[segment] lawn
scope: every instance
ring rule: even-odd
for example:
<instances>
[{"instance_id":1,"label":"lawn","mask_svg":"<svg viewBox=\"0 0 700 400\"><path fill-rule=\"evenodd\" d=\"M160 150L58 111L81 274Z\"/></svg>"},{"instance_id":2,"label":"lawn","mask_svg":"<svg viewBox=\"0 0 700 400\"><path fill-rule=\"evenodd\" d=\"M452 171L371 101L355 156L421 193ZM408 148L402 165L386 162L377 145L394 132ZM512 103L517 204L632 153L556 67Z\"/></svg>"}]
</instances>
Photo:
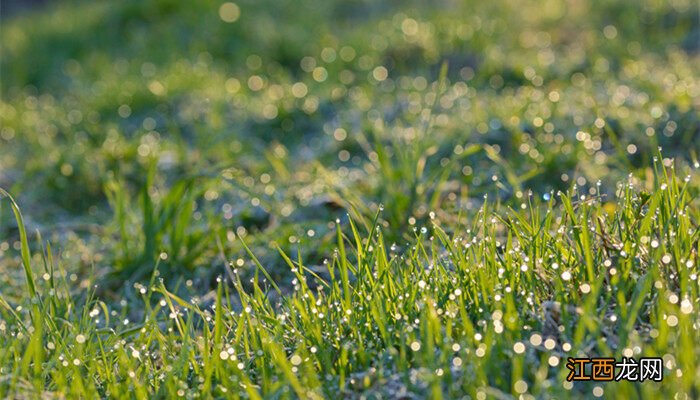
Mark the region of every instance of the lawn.
<instances>
[{"instance_id":1,"label":"lawn","mask_svg":"<svg viewBox=\"0 0 700 400\"><path fill-rule=\"evenodd\" d=\"M51 1L25 6L6 0L0 19L0 398L446 398L700 398L700 230L700 6L691 0L494 0L490 1L248 0ZM661 358L663 381L568 381L570 357L626 359Z\"/></svg>"}]
</instances>

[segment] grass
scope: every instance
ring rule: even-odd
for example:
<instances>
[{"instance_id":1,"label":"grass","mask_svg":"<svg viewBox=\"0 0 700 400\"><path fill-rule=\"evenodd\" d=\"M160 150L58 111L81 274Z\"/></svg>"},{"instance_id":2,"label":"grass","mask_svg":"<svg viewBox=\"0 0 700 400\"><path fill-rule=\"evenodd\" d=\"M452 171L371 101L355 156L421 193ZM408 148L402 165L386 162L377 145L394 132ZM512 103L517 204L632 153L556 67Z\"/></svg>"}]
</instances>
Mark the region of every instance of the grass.
<instances>
[{"instance_id":1,"label":"grass","mask_svg":"<svg viewBox=\"0 0 700 400\"><path fill-rule=\"evenodd\" d=\"M479 4L343 1L239 1L233 23L215 0L192 3L156 0L113 2L63 1L2 18L0 41L0 310L0 397L134 398L501 398L644 397L695 398L700 394L698 295L700 105L697 7L684 0L628 2L495 1ZM566 357L663 357L664 382L566 382Z\"/></svg>"},{"instance_id":2,"label":"grass","mask_svg":"<svg viewBox=\"0 0 700 400\"><path fill-rule=\"evenodd\" d=\"M486 202L470 216L461 220L455 233L446 232L438 218L415 232L409 247L400 252L385 242L381 226L370 224L370 233L354 222L336 225L337 249L321 271L304 263L301 252L293 258L279 251L294 278L288 294L278 297L280 289L251 252L255 275L246 283L235 265L222 270L210 299L184 299L166 288L157 268L149 279L135 285L130 302L108 304L94 296L90 279L82 296L76 294L50 247L32 257L19 210L10 198L18 222L27 290L23 305L10 306L3 298L3 390L17 394L47 394L71 397L166 397L170 395L267 398L284 397L320 398L357 393L403 397L412 395L440 398L519 395L525 393L537 397L590 395L594 384L566 384L564 363L567 356L663 356L666 369L664 383L611 383L603 385L606 397L633 397L696 392L698 286L697 282L698 234L697 171L683 179L657 162L653 194L644 193L628 183L619 186L615 201L578 192L558 193L545 202L523 194L521 208L513 209ZM35 277L32 261L44 261L40 278ZM124 317L132 314L137 307L139 318L131 321ZM27 309L29 320L20 316Z\"/></svg>"}]
</instances>

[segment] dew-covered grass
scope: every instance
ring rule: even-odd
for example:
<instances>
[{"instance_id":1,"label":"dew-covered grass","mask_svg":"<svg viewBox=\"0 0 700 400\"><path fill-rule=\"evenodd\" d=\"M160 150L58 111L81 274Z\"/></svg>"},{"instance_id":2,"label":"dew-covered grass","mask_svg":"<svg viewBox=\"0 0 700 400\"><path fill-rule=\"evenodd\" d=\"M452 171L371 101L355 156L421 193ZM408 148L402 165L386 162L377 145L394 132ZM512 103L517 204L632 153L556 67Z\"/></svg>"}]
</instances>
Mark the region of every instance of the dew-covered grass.
<instances>
[{"instance_id":1,"label":"dew-covered grass","mask_svg":"<svg viewBox=\"0 0 700 400\"><path fill-rule=\"evenodd\" d=\"M509 1L469 2L271 1L136 1L52 2L0 18L0 398L334 398L694 398L700 396L700 299L698 282L700 203L700 75L698 6L688 1ZM567 357L663 357L663 382L565 382Z\"/></svg>"},{"instance_id":2,"label":"dew-covered grass","mask_svg":"<svg viewBox=\"0 0 700 400\"><path fill-rule=\"evenodd\" d=\"M140 283L123 289L123 299L96 296L94 275L76 286L50 247L31 253L19 210L11 203L20 227L20 248L25 280L24 295L14 305L2 299L2 388L5 393L31 397L40 394L84 398L178 396L323 398L337 395L440 398L517 396L556 397L601 394L615 398L693 393L697 390L698 328L698 172L681 179L658 161L650 194L631 181L620 184L613 199L577 190L553 193L547 202L522 192L516 209L485 200L478 208L464 214L448 230L437 216L412 233L413 238L400 246L386 242L383 227L375 221L335 222L336 248L320 266L306 264L302 250L295 254L278 253L294 280L282 289L251 251L249 260L220 268L214 291L204 297L185 298L168 289L158 267ZM566 357L611 356L658 356L664 359L665 379L662 383L566 383ZM243 278L242 268L254 271ZM236 238L248 251L245 239ZM222 257L231 258L222 247Z\"/></svg>"}]
</instances>

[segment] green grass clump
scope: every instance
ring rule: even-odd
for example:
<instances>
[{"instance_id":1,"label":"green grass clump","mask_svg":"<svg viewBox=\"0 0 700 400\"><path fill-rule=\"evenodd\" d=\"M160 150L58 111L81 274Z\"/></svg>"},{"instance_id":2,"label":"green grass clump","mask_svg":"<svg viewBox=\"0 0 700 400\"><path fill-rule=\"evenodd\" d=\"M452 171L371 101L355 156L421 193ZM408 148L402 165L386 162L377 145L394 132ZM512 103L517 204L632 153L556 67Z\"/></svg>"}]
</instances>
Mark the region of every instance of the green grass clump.
<instances>
[{"instance_id":1,"label":"green grass clump","mask_svg":"<svg viewBox=\"0 0 700 400\"><path fill-rule=\"evenodd\" d=\"M302 251L294 256L278 253L295 279L284 294L252 252L249 262L256 272L249 281L241 278L240 266L232 264L221 271L213 292L205 298L185 299L167 288L157 269L151 277L135 284L127 301L108 303L94 296L93 280L85 281L77 292L49 247L32 257L19 209L10 197L20 230L22 263L25 267L27 293L16 305L2 299L1 391L7 396L127 397L182 396L272 398L320 398L338 395L450 398L530 394L536 397L568 397L591 394L602 388L608 397L669 396L697 391L698 355L698 254L700 209L697 172L682 179L658 162L651 194L639 190L631 181L619 184L614 200L574 189L542 200L520 193L521 207L514 209L485 201L478 209L460 217L450 234L437 217L413 232L414 237L401 249L386 243L380 224L336 223L336 249L321 269L304 263ZM566 384L565 357L614 356L663 356L666 374L663 383Z\"/></svg>"}]
</instances>

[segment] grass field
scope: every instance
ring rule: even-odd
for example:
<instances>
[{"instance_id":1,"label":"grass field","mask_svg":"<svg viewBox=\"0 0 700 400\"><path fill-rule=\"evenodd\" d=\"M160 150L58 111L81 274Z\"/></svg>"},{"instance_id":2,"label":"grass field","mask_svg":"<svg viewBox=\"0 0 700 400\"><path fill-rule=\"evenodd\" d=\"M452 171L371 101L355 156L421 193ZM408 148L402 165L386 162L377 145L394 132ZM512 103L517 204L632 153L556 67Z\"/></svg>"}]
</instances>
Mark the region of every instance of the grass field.
<instances>
[{"instance_id":1,"label":"grass field","mask_svg":"<svg viewBox=\"0 0 700 400\"><path fill-rule=\"evenodd\" d=\"M1 5L0 29L0 398L473 398L700 398L700 255L700 7L693 0L589 1L529 0L457 1L281 0L123 1L54 1L27 7ZM566 381L568 357L663 358L663 382Z\"/></svg>"}]
</instances>

